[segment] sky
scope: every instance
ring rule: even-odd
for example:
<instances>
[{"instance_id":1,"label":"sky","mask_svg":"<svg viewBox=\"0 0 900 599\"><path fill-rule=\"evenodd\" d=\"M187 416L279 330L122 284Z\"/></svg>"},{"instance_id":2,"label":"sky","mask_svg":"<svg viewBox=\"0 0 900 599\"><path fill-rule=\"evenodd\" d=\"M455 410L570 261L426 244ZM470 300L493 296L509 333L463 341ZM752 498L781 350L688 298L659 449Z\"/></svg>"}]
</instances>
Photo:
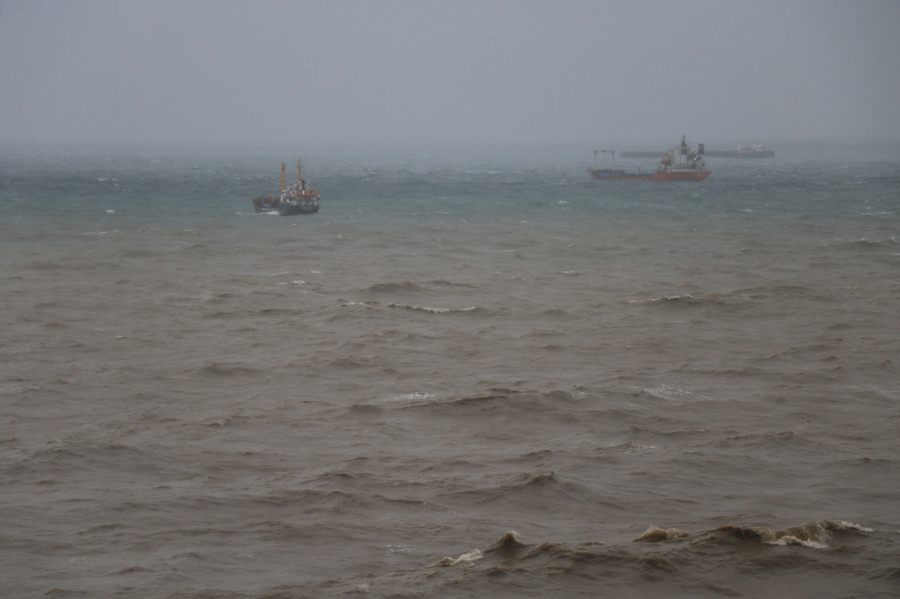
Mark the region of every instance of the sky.
<instances>
[{"instance_id":1,"label":"sky","mask_svg":"<svg viewBox=\"0 0 900 599\"><path fill-rule=\"evenodd\" d=\"M605 143L670 143L684 133L697 141L900 140L900 1L646 0L642 1L532 0L0 0L0 141L24 142L243 143Z\"/></svg>"}]
</instances>

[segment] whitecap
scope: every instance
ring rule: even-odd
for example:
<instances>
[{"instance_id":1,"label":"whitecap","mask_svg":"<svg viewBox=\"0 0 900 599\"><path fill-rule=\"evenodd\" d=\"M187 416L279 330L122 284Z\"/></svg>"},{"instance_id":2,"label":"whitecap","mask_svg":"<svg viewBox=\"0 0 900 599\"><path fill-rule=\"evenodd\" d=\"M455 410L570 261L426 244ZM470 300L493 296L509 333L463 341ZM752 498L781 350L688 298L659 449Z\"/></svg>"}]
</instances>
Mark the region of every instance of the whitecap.
<instances>
[{"instance_id":1,"label":"whitecap","mask_svg":"<svg viewBox=\"0 0 900 599\"><path fill-rule=\"evenodd\" d=\"M389 402L408 401L428 401L436 398L438 394L431 392L413 392L394 396L384 400Z\"/></svg>"},{"instance_id":2,"label":"whitecap","mask_svg":"<svg viewBox=\"0 0 900 599\"><path fill-rule=\"evenodd\" d=\"M405 309L415 311L420 311L435 314L444 314L476 311L478 306L470 306L462 308L445 308L404 304L390 303L387 307Z\"/></svg>"},{"instance_id":3,"label":"whitecap","mask_svg":"<svg viewBox=\"0 0 900 599\"><path fill-rule=\"evenodd\" d=\"M791 535L784 535L776 539L765 542L767 544L780 546L797 545L813 549L828 549L829 546L826 543L809 539L809 540L804 539Z\"/></svg>"},{"instance_id":4,"label":"whitecap","mask_svg":"<svg viewBox=\"0 0 900 599\"><path fill-rule=\"evenodd\" d=\"M448 556L441 559L434 565L441 566L455 566L462 563L470 563L482 559L484 556L481 550L477 549L473 549L456 557Z\"/></svg>"},{"instance_id":5,"label":"whitecap","mask_svg":"<svg viewBox=\"0 0 900 599\"><path fill-rule=\"evenodd\" d=\"M645 388L641 391L657 399L674 401L697 400L709 399L706 397L684 389L663 385L657 387Z\"/></svg>"},{"instance_id":6,"label":"whitecap","mask_svg":"<svg viewBox=\"0 0 900 599\"><path fill-rule=\"evenodd\" d=\"M348 302L343 302L339 305L342 307L369 306L377 305L378 302L372 301L346 301Z\"/></svg>"},{"instance_id":7,"label":"whitecap","mask_svg":"<svg viewBox=\"0 0 900 599\"><path fill-rule=\"evenodd\" d=\"M874 529L863 526L859 524L847 521L839 521L833 524L834 530L853 530L859 532L869 533L874 532Z\"/></svg>"},{"instance_id":8,"label":"whitecap","mask_svg":"<svg viewBox=\"0 0 900 599\"><path fill-rule=\"evenodd\" d=\"M634 542L648 542L652 543L678 540L686 538L690 535L678 529L674 528L665 529L651 525L648 529L641 534Z\"/></svg>"}]
</instances>

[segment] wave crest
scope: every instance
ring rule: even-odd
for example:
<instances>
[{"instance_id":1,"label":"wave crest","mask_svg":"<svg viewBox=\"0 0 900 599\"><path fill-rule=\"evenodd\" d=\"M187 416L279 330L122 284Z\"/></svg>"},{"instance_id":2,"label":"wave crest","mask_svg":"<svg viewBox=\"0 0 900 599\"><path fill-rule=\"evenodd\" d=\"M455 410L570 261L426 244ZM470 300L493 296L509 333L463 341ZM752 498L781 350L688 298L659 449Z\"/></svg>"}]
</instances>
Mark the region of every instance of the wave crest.
<instances>
[{"instance_id":1,"label":"wave crest","mask_svg":"<svg viewBox=\"0 0 900 599\"><path fill-rule=\"evenodd\" d=\"M365 289L365 292L375 294L420 292L424 290L421 287L410 281L404 281L402 282L395 282L377 283L372 285Z\"/></svg>"},{"instance_id":2,"label":"wave crest","mask_svg":"<svg viewBox=\"0 0 900 599\"><path fill-rule=\"evenodd\" d=\"M797 545L813 549L825 549L829 548L834 535L845 532L858 533L868 533L874 530L852 522L824 520L778 530L774 530L760 526L724 525L711 532L716 535L722 535L739 539L757 541L772 545Z\"/></svg>"},{"instance_id":3,"label":"wave crest","mask_svg":"<svg viewBox=\"0 0 900 599\"><path fill-rule=\"evenodd\" d=\"M404 309L412 311L417 311L435 314L449 314L458 313L475 312L481 310L475 305L462 308L445 308L407 304L390 303L387 307L399 309Z\"/></svg>"},{"instance_id":4,"label":"wave crest","mask_svg":"<svg viewBox=\"0 0 900 599\"><path fill-rule=\"evenodd\" d=\"M681 540L689 537L689 534L678 529L674 528L665 529L654 526L651 526L632 542L658 543Z\"/></svg>"}]
</instances>

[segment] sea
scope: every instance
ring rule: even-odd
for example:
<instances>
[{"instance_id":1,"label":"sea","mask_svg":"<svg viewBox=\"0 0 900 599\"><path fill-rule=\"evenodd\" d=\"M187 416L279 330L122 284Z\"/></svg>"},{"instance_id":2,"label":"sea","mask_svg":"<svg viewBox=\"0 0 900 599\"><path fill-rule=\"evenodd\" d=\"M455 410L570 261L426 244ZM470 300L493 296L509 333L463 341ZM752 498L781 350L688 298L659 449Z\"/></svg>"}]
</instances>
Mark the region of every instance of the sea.
<instances>
[{"instance_id":1,"label":"sea","mask_svg":"<svg viewBox=\"0 0 900 599\"><path fill-rule=\"evenodd\" d=\"M5 145L0 152L0 596L68 598L525 597L674 598L884 598L900 596L900 144L777 145L774 159L706 159L713 173L703 184L591 180L591 145L234 147ZM287 217L252 211L251 198L275 187L282 160L291 179L299 156L308 182L322 192L320 213ZM653 170L653 161L624 164Z\"/></svg>"}]
</instances>

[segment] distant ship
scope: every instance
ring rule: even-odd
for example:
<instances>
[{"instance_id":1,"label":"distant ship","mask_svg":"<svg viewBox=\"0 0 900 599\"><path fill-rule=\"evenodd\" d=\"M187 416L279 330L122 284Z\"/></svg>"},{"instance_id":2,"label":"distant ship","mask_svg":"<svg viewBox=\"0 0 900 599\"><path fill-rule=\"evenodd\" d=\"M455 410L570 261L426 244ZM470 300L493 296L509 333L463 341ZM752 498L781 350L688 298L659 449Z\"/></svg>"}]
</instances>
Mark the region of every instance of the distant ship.
<instances>
[{"instance_id":1,"label":"distant ship","mask_svg":"<svg viewBox=\"0 0 900 599\"><path fill-rule=\"evenodd\" d=\"M742 144L734 150L705 150L705 156L721 158L767 158L774 157L775 152L768 147L762 144ZM658 158L663 152L653 151L621 151L620 156L624 158Z\"/></svg>"},{"instance_id":2,"label":"distant ship","mask_svg":"<svg viewBox=\"0 0 900 599\"><path fill-rule=\"evenodd\" d=\"M298 159L296 169L296 183L289 187L286 178L286 166L282 161L279 183L279 195L265 195L251 199L256 212L277 212L283 216L302 214L313 214L319 212L319 205L320 195L319 191L307 185L306 181L302 176L301 163Z\"/></svg>"},{"instance_id":3,"label":"distant ship","mask_svg":"<svg viewBox=\"0 0 900 599\"><path fill-rule=\"evenodd\" d=\"M699 182L705 180L712 172L705 167L704 157L705 151L704 144L698 144L696 151L690 151L683 135L680 145L664 154L660 161L659 169L651 176L653 181L694 181Z\"/></svg>"},{"instance_id":4,"label":"distant ship","mask_svg":"<svg viewBox=\"0 0 900 599\"><path fill-rule=\"evenodd\" d=\"M615 150L602 149L594 151L595 164L594 168L588 169L589 174L596 180L649 180L651 174L638 172L636 173L629 173L624 169L611 166L615 156ZM610 158L608 167L599 167L598 154L607 154Z\"/></svg>"},{"instance_id":5,"label":"distant ship","mask_svg":"<svg viewBox=\"0 0 900 599\"><path fill-rule=\"evenodd\" d=\"M763 144L744 144L739 146L734 150L709 150L706 154L711 157L734 158L767 158L774 157L775 152Z\"/></svg>"},{"instance_id":6,"label":"distant ship","mask_svg":"<svg viewBox=\"0 0 900 599\"><path fill-rule=\"evenodd\" d=\"M699 182L705 180L712 172L706 168L703 158L705 154L704 144L698 144L696 152L690 150L683 135L681 145L661 155L659 166L654 173L628 172L623 169L609 167L605 168L596 167L587 170L594 180L644 180L660 182L685 181L692 181ZM614 153L609 150L597 150L594 158L600 153Z\"/></svg>"}]
</instances>

